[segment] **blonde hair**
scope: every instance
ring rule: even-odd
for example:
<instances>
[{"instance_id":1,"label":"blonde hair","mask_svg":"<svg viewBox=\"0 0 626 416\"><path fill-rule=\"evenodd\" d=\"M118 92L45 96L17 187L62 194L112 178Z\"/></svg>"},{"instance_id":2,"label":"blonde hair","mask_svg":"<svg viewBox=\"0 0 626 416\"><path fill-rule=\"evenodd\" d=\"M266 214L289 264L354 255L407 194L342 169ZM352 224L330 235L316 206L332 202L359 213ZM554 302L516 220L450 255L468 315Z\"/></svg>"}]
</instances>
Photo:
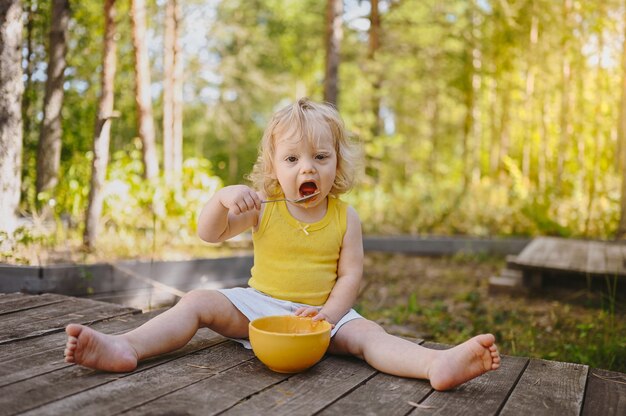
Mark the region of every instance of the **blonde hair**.
<instances>
[{"instance_id":1,"label":"blonde hair","mask_svg":"<svg viewBox=\"0 0 626 416\"><path fill-rule=\"evenodd\" d=\"M260 144L258 157L251 174L248 176L257 190L263 190L268 196L273 197L281 193L280 185L275 177L273 168L276 143L279 138L290 137L300 140L317 141L321 139L320 130L324 132L328 131L319 127L326 127L331 132L337 157L337 166L335 179L330 194L337 196L350 190L354 183L359 157L359 151L355 144L350 141L343 122L337 110L331 104L314 102L305 97L275 113L265 130Z\"/></svg>"}]
</instances>

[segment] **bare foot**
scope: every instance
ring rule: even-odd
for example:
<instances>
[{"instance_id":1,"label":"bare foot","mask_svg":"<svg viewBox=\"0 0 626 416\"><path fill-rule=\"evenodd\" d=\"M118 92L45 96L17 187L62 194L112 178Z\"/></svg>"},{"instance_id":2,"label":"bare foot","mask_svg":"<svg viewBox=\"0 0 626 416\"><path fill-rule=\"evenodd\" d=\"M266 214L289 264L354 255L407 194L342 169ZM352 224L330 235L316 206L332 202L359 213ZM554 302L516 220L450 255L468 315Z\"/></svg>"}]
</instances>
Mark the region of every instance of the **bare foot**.
<instances>
[{"instance_id":1,"label":"bare foot","mask_svg":"<svg viewBox=\"0 0 626 416\"><path fill-rule=\"evenodd\" d=\"M68 337L64 353L65 357L65 362L77 364L94 369L115 372L125 372L134 370L137 365L137 354L133 347L124 339L118 336L114 336L103 334L83 325L71 324L66 327L66 332Z\"/></svg>"},{"instance_id":2,"label":"bare foot","mask_svg":"<svg viewBox=\"0 0 626 416\"><path fill-rule=\"evenodd\" d=\"M430 382L433 388L440 391L451 389L484 373L499 368L501 360L495 341L495 337L491 334L484 334L476 336L457 346L447 350L443 350L432 363L429 372L429 376Z\"/></svg>"}]
</instances>

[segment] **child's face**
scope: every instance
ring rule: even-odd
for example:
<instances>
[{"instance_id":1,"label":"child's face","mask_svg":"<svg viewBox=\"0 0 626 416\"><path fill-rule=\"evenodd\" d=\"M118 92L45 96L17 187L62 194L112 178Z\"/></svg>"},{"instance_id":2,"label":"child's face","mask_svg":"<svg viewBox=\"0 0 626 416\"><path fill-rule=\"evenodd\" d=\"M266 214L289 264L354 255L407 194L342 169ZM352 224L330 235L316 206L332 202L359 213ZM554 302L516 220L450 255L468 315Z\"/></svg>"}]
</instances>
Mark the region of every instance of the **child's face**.
<instances>
[{"instance_id":1,"label":"child's face","mask_svg":"<svg viewBox=\"0 0 626 416\"><path fill-rule=\"evenodd\" d=\"M310 140L288 137L278 137L275 145L274 164L274 173L287 199L297 199L315 192L319 191L320 195L313 198L305 206L314 206L325 199L331 190L335 180L337 164L337 156L334 146L334 142L329 128L325 127L321 132L319 140Z\"/></svg>"}]
</instances>

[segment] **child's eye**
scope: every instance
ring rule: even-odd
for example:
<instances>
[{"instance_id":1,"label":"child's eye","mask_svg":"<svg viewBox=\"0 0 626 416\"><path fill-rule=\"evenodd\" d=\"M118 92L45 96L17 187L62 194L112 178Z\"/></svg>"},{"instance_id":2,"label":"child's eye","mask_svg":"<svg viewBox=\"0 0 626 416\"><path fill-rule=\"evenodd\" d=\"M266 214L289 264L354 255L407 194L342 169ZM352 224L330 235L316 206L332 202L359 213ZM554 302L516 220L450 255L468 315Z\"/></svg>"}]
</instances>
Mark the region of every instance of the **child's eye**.
<instances>
[{"instance_id":1,"label":"child's eye","mask_svg":"<svg viewBox=\"0 0 626 416\"><path fill-rule=\"evenodd\" d=\"M297 161L297 157L293 156L288 156L285 160L288 162L293 163Z\"/></svg>"},{"instance_id":2,"label":"child's eye","mask_svg":"<svg viewBox=\"0 0 626 416\"><path fill-rule=\"evenodd\" d=\"M318 154L314 157L317 158L315 159L322 160L328 157L326 154Z\"/></svg>"}]
</instances>

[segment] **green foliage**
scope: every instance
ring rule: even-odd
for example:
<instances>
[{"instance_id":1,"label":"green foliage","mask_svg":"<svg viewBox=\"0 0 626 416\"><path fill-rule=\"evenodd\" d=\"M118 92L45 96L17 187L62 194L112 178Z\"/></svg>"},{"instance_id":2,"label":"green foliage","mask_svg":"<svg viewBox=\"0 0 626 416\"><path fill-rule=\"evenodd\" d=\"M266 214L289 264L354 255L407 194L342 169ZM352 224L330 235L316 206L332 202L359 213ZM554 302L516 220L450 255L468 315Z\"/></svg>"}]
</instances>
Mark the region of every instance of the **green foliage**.
<instances>
[{"instance_id":1,"label":"green foliage","mask_svg":"<svg viewBox=\"0 0 626 416\"><path fill-rule=\"evenodd\" d=\"M197 215L208 200L222 185L222 181L214 175L211 162L203 158L189 158L184 161L182 174L173 185L167 185L163 179L152 181L144 180L140 140L136 139L124 149L113 153L109 166L109 174L104 190L104 202L101 221L101 238L96 251L105 256L128 257L162 256L169 247L182 247L196 244ZM5 253L0 253L0 260L17 263L45 262L49 256L45 254L34 259L32 255L42 249L54 252L64 247L77 249L81 246L83 217L87 204L92 155L90 151L85 158L75 154L71 164L64 165L62 180L57 188L54 196L43 193L37 194L38 206L47 207L55 220L51 223L35 223L31 226L18 229L10 239L8 235L0 236L0 248L8 247ZM75 254L66 253L64 260L86 261L75 258ZM33 209L36 215L39 210Z\"/></svg>"},{"instance_id":2,"label":"green foliage","mask_svg":"<svg viewBox=\"0 0 626 416\"><path fill-rule=\"evenodd\" d=\"M0 262L5 262L15 264L29 264L30 260L14 250L16 246L28 247L35 244L44 242L45 238L33 234L32 230L27 227L19 227L10 235L5 232L0 232Z\"/></svg>"},{"instance_id":3,"label":"green foliage","mask_svg":"<svg viewBox=\"0 0 626 416\"><path fill-rule=\"evenodd\" d=\"M351 133L361 143L365 158L359 184L347 198L360 214L365 232L489 235L555 235L571 237L611 238L619 222L622 169L616 163L619 144L616 137L620 92L621 29L617 21L624 9L616 3L573 2L571 11L548 0L507 2L409 1L384 4L379 48L373 57L369 50L368 2L345 2L346 16L341 54L339 108ZM218 176L224 184L241 183L255 161L258 142L273 110L302 94L321 100L324 76L325 3L313 0L227 1L212 3L190 0L182 2L185 35L184 158L210 162L209 176ZM26 215L37 217L51 205L58 221L63 220L71 232L80 232L86 204L93 131L100 85L103 24L101 2L73 2L63 112L63 144L59 187L48 194L35 195L36 153L44 85L50 2L29 0L24 3L30 14L31 72L26 89L22 208ZM128 2L117 2L118 58L114 106L121 116L112 121L110 189L127 187L128 207L115 192L105 199L104 230L121 230L140 239L155 226L164 234L193 226L192 209L186 218L170 203L191 192L194 183L181 183L181 191L166 190L161 183L145 184L141 178L141 162L133 140L137 136L134 94L133 52ZM162 49L164 1L148 1L148 34L157 139L161 140ZM383 123L383 131L374 129L378 115ZM563 75L566 64L572 74L568 81ZM195 180L187 172L182 180Z\"/></svg>"},{"instance_id":4,"label":"green foliage","mask_svg":"<svg viewBox=\"0 0 626 416\"><path fill-rule=\"evenodd\" d=\"M220 180L213 175L211 164L208 160L200 158L190 158L185 161L182 174L175 186L169 187L162 180L151 182L142 178L143 168L141 158L140 144L138 140L125 150L114 153L110 165L110 176L105 191L105 203L103 209L103 223L108 231L114 234L129 235L136 233L153 239L160 238L162 242L188 241L196 238L196 218L201 208L222 184Z\"/></svg>"}]
</instances>

